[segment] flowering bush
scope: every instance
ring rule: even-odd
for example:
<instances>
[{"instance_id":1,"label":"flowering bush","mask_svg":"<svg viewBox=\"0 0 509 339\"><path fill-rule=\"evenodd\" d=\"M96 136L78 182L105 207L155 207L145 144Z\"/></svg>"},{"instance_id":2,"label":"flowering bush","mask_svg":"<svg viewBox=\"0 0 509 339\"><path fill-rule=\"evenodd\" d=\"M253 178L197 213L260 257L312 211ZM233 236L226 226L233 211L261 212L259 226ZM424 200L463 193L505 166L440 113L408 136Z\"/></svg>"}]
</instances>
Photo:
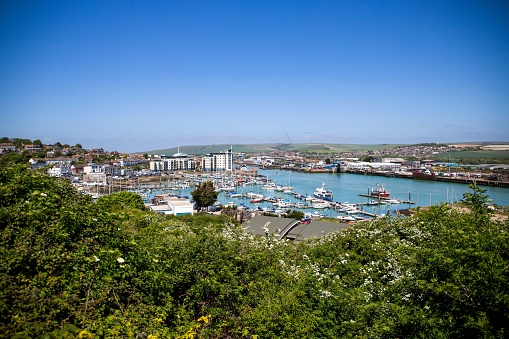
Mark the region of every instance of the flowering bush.
<instances>
[{"instance_id":1,"label":"flowering bush","mask_svg":"<svg viewBox=\"0 0 509 339\"><path fill-rule=\"evenodd\" d=\"M443 205L420 211L412 218L387 218L372 222L362 222L343 231L295 244L267 232L263 238L248 233L232 219L224 216L198 215L191 217L166 217L141 209L137 195L110 196L99 204L76 192L67 182L19 167L0 169L0 228L1 232L0 291L0 337L75 337L214 338L363 337L370 338L443 337L504 337L508 334L509 294L507 287L509 255L508 223L486 219L485 209L479 205L470 213L461 213ZM466 202L482 204L484 199L474 187Z\"/></svg>"}]
</instances>

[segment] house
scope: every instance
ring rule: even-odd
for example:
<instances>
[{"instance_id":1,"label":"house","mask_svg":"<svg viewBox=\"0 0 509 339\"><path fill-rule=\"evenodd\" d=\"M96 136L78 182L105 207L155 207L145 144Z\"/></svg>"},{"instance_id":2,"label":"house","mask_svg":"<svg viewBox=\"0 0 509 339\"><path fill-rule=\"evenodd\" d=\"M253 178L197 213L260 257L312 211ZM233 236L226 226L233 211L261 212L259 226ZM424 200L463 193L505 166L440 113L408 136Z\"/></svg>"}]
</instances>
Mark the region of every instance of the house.
<instances>
[{"instance_id":1,"label":"house","mask_svg":"<svg viewBox=\"0 0 509 339\"><path fill-rule=\"evenodd\" d=\"M83 171L84 174L99 173L105 173L104 165L100 164L89 163L87 166L84 166Z\"/></svg>"},{"instance_id":2,"label":"house","mask_svg":"<svg viewBox=\"0 0 509 339\"><path fill-rule=\"evenodd\" d=\"M168 205L171 209L172 210L172 214L176 216L186 215L188 214L193 215L194 213L194 207L193 205L188 199L184 198L171 197L168 201Z\"/></svg>"},{"instance_id":3,"label":"house","mask_svg":"<svg viewBox=\"0 0 509 339\"><path fill-rule=\"evenodd\" d=\"M192 203L187 199L178 197L170 196L167 194L156 196L151 201L153 202L147 207L152 211L162 214L171 214L176 216L189 215L194 215L194 207Z\"/></svg>"},{"instance_id":4,"label":"house","mask_svg":"<svg viewBox=\"0 0 509 339\"><path fill-rule=\"evenodd\" d=\"M42 147L31 144L26 144L28 145L24 145L24 150L28 151L30 153L36 153L42 150L41 149L41 148Z\"/></svg>"},{"instance_id":5,"label":"house","mask_svg":"<svg viewBox=\"0 0 509 339\"><path fill-rule=\"evenodd\" d=\"M31 158L29 161L30 165L30 168L34 169L44 167L46 166L46 162L45 159L35 159Z\"/></svg>"},{"instance_id":6,"label":"house","mask_svg":"<svg viewBox=\"0 0 509 339\"><path fill-rule=\"evenodd\" d=\"M0 154L2 154L7 153L12 151L16 151L16 146L14 144L10 143L0 143Z\"/></svg>"},{"instance_id":7,"label":"house","mask_svg":"<svg viewBox=\"0 0 509 339\"><path fill-rule=\"evenodd\" d=\"M60 177L67 176L71 175L71 168L70 164L62 163L57 163L48 169L48 174L51 176L55 176Z\"/></svg>"},{"instance_id":8,"label":"house","mask_svg":"<svg viewBox=\"0 0 509 339\"><path fill-rule=\"evenodd\" d=\"M72 175L81 174L85 173L84 172L84 165L72 165L71 167L71 171Z\"/></svg>"}]
</instances>

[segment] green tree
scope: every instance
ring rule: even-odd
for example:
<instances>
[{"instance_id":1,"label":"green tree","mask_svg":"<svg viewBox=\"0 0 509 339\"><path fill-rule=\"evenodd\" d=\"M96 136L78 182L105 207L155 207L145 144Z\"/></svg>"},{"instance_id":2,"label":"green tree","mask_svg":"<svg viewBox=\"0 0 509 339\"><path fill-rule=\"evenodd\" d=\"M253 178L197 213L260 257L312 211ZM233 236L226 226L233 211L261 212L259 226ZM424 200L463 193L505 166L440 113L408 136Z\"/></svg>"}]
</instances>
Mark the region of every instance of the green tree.
<instances>
[{"instance_id":1,"label":"green tree","mask_svg":"<svg viewBox=\"0 0 509 339\"><path fill-rule=\"evenodd\" d=\"M106 196L100 197L97 201L97 206L102 209L109 210L122 210L128 208L132 208L140 210L145 210L145 206L139 194L132 192L119 192Z\"/></svg>"},{"instance_id":2,"label":"green tree","mask_svg":"<svg viewBox=\"0 0 509 339\"><path fill-rule=\"evenodd\" d=\"M201 208L211 206L216 202L218 194L215 190L213 183L211 181L207 181L199 184L196 189L190 193L192 195L195 202L199 211Z\"/></svg>"},{"instance_id":3,"label":"green tree","mask_svg":"<svg viewBox=\"0 0 509 339\"><path fill-rule=\"evenodd\" d=\"M42 141L38 139L37 139L33 141L33 145L36 146L40 147L42 148L43 146Z\"/></svg>"},{"instance_id":4,"label":"green tree","mask_svg":"<svg viewBox=\"0 0 509 339\"><path fill-rule=\"evenodd\" d=\"M22 154L17 153L17 152L12 151L5 154L0 157L0 166L4 167L8 167L12 165L13 164L26 164L30 158L30 154L26 153Z\"/></svg>"},{"instance_id":5,"label":"green tree","mask_svg":"<svg viewBox=\"0 0 509 339\"><path fill-rule=\"evenodd\" d=\"M300 220L304 218L304 214L302 211L294 210L287 210L286 213L286 217L288 218L292 218L298 220Z\"/></svg>"},{"instance_id":6,"label":"green tree","mask_svg":"<svg viewBox=\"0 0 509 339\"><path fill-rule=\"evenodd\" d=\"M74 146L77 148L82 149L82 145L79 143L78 143Z\"/></svg>"},{"instance_id":7,"label":"green tree","mask_svg":"<svg viewBox=\"0 0 509 339\"><path fill-rule=\"evenodd\" d=\"M474 218L476 224L483 223L487 223L493 213L488 204L492 200L485 194L486 190L478 186L474 183L469 185L469 189L473 192L464 192L462 202L472 210L472 215Z\"/></svg>"}]
</instances>

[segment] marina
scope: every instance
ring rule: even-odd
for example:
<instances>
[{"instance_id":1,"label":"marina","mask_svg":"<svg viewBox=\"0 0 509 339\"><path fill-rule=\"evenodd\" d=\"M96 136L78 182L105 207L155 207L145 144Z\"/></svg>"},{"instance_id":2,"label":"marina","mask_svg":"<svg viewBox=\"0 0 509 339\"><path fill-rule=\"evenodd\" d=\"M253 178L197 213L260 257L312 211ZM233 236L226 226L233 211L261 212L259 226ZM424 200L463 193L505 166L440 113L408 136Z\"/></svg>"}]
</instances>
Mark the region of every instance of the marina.
<instances>
[{"instance_id":1,"label":"marina","mask_svg":"<svg viewBox=\"0 0 509 339\"><path fill-rule=\"evenodd\" d=\"M233 174L221 173L183 174L179 179L169 178L161 179L159 183L143 184L138 187L147 201L158 194L167 193L190 198L190 193L199 182L211 180L215 183L218 193L217 204L225 206L237 206L254 211L280 214L289 209L303 211L307 217L318 218L329 217L346 221L361 220L394 213L399 210L422 206L459 202L468 189L468 185L435 181L410 180L399 178L382 178L375 176L340 173L301 173L291 172L293 186L289 186L289 170L257 169L256 174L251 171ZM506 188L496 187L485 187L486 193L495 204L505 206L509 205L509 192Z\"/></svg>"}]
</instances>

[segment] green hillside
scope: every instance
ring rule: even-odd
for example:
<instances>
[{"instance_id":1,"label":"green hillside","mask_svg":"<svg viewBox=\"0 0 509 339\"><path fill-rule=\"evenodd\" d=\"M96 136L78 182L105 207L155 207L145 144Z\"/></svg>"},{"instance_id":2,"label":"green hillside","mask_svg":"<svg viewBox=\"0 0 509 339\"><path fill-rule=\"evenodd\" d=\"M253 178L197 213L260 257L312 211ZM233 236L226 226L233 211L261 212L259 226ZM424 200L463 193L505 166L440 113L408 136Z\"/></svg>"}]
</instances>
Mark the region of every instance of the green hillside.
<instances>
[{"instance_id":1,"label":"green hillside","mask_svg":"<svg viewBox=\"0 0 509 339\"><path fill-rule=\"evenodd\" d=\"M331 153L350 152L376 150L398 147L401 144L387 144L371 145L349 144L325 144L315 143L295 144L276 143L272 144L230 144L210 145L180 146L180 152L192 155L201 155L213 152L222 152L232 147L235 153L254 153L278 151L284 150L301 152L324 153ZM178 152L177 146L173 148L156 150L140 152L139 153L172 155Z\"/></svg>"}]
</instances>

